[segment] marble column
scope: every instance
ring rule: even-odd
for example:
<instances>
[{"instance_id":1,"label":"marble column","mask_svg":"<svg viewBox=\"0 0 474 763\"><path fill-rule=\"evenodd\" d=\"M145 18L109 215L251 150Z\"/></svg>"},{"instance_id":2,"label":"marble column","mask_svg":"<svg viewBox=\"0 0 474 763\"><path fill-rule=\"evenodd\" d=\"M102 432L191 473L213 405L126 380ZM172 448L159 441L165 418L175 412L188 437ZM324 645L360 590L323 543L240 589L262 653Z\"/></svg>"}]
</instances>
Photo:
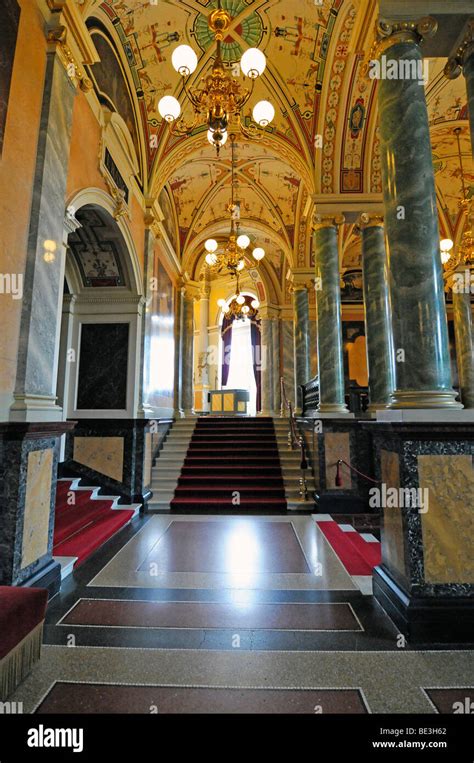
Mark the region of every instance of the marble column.
<instances>
[{"instance_id":1,"label":"marble column","mask_svg":"<svg viewBox=\"0 0 474 763\"><path fill-rule=\"evenodd\" d=\"M281 322L279 318L272 318L272 345L271 349L272 363L272 384L273 392L272 396L273 404L272 415L276 417L280 416L281 402L281 377L282 373L281 364L281 355L280 338Z\"/></svg>"},{"instance_id":2,"label":"marble column","mask_svg":"<svg viewBox=\"0 0 474 763\"><path fill-rule=\"evenodd\" d=\"M138 417L153 418L153 408L149 402L150 368L151 340L151 307L152 303L151 280L153 276L155 243L157 233L153 216L148 209L145 220L147 227L145 231L144 252L143 292L145 301L141 325L140 377L138 407Z\"/></svg>"},{"instance_id":3,"label":"marble column","mask_svg":"<svg viewBox=\"0 0 474 763\"><path fill-rule=\"evenodd\" d=\"M309 298L307 285L303 283L293 283L292 287L293 297L294 319L294 356L296 413L301 415L303 406L303 398L301 386L309 381L311 377L310 362Z\"/></svg>"},{"instance_id":4,"label":"marble column","mask_svg":"<svg viewBox=\"0 0 474 763\"><path fill-rule=\"evenodd\" d=\"M273 322L268 316L261 316L261 380L262 402L261 416L272 416L274 407L273 398L274 391L273 382L273 366L274 362L273 353Z\"/></svg>"},{"instance_id":5,"label":"marble column","mask_svg":"<svg viewBox=\"0 0 474 763\"><path fill-rule=\"evenodd\" d=\"M395 380L393 344L391 321L391 314L383 220L381 216L365 214L360 216L359 225L361 233L365 320L367 349L367 360L369 376L369 390L370 402L368 410L373 411L386 408L391 401L391 394L394 390Z\"/></svg>"},{"instance_id":6,"label":"marble column","mask_svg":"<svg viewBox=\"0 0 474 763\"><path fill-rule=\"evenodd\" d=\"M432 34L436 29L436 22L430 18L418 22L379 22L378 30L380 37L378 52L382 72L384 63L395 65L402 75L395 80L381 75L378 90L381 149L386 231L387 235L390 293L392 308L396 382L390 408L459 408L452 385L442 268L439 252L439 236L436 198L428 118L423 81L421 42L423 34Z\"/></svg>"},{"instance_id":7,"label":"marble column","mask_svg":"<svg viewBox=\"0 0 474 763\"><path fill-rule=\"evenodd\" d=\"M202 399L200 411L205 412L209 412L209 406L208 395L210 390L209 375L209 310L210 286L209 275L205 274L200 288L199 297L200 317L199 326L198 349L199 350L198 359L199 378L197 380L195 387L195 391L201 393Z\"/></svg>"},{"instance_id":8,"label":"marble column","mask_svg":"<svg viewBox=\"0 0 474 763\"><path fill-rule=\"evenodd\" d=\"M188 288L184 287L181 291L180 339L180 411L182 416L189 416L193 414L193 354L194 332L194 299Z\"/></svg>"},{"instance_id":9,"label":"marble column","mask_svg":"<svg viewBox=\"0 0 474 763\"><path fill-rule=\"evenodd\" d=\"M340 282L338 243L338 224L343 222L343 217L326 216L316 215L313 221L316 274L316 300L319 388L320 399L319 412L338 415L349 413L345 401Z\"/></svg>"},{"instance_id":10,"label":"marble column","mask_svg":"<svg viewBox=\"0 0 474 763\"><path fill-rule=\"evenodd\" d=\"M23 286L23 296L14 402L11 408L10 419L18 421L60 420L63 412L56 404L56 391L60 328L65 264L64 216L73 105L76 88L65 67L65 62L58 53L63 43L50 35L47 58L34 181Z\"/></svg>"},{"instance_id":11,"label":"marble column","mask_svg":"<svg viewBox=\"0 0 474 763\"><path fill-rule=\"evenodd\" d=\"M452 293L457 365L458 369L460 394L461 401L466 409L474 409L474 356L473 345L474 333L470 290L461 287L461 282L465 282L465 267L461 267L458 271L459 275L459 285L454 283Z\"/></svg>"},{"instance_id":12,"label":"marble column","mask_svg":"<svg viewBox=\"0 0 474 763\"><path fill-rule=\"evenodd\" d=\"M449 79L453 79L459 76L463 72L465 78L469 111L470 130L472 151L474 156L474 18L468 22L466 33L462 42L453 57L449 58L444 70L445 74Z\"/></svg>"}]
</instances>

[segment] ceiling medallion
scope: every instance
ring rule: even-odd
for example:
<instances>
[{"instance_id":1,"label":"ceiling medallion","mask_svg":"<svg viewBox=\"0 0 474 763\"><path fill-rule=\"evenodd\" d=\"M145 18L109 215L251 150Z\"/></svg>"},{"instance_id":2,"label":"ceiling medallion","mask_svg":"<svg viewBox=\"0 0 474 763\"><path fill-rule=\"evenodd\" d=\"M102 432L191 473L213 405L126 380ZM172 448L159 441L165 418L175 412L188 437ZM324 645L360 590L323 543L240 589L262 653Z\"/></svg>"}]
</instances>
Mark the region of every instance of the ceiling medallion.
<instances>
[{"instance_id":1,"label":"ceiling medallion","mask_svg":"<svg viewBox=\"0 0 474 763\"><path fill-rule=\"evenodd\" d=\"M238 228L240 216L240 205L235 200L235 190L237 186L237 180L235 176L235 135L231 134L232 157L231 162L231 200L227 208L230 213L231 223L230 232L227 243L223 251L218 253L219 245L215 239L208 239L205 243L206 254L205 259L206 266L211 273L218 274L228 271L234 277L246 267L245 257L251 244L250 238L245 234L239 234ZM265 249L256 246L251 252L254 261L252 267L258 267L260 262L265 256Z\"/></svg>"},{"instance_id":2,"label":"ceiling medallion","mask_svg":"<svg viewBox=\"0 0 474 763\"><path fill-rule=\"evenodd\" d=\"M242 110L252 96L256 79L261 76L266 67L266 56L257 48L250 48L241 56L240 65L230 67L225 64L222 55L222 41L232 22L232 17L228 11L222 8L220 0L218 7L209 15L208 24L216 42L216 55L210 73L202 78L200 86L196 88L190 88L187 83L188 79L198 66L198 58L193 48L187 45L180 45L173 51L172 58L173 68L182 76L184 92L194 108L194 117L191 123L187 123L181 115L181 105L174 96L166 95L159 100L158 109L163 119L170 124L172 133L176 135L189 135L201 124L206 124L208 129L208 139L211 145L215 147L218 155L221 147L227 142L228 130L235 132L239 130L247 139L262 137L266 128L272 121L275 115L275 109L269 101L263 100L257 103L253 109L252 117L242 118ZM242 87L239 81L240 71L252 81L249 88Z\"/></svg>"}]
</instances>

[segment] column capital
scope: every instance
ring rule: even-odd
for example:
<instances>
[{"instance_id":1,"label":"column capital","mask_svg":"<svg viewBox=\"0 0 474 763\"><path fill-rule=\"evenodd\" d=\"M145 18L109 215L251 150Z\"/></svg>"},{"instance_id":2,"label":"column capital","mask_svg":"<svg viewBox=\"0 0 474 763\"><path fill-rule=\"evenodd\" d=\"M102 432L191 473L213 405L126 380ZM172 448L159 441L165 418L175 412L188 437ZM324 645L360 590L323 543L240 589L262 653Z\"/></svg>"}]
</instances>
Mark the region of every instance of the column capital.
<instances>
[{"instance_id":1,"label":"column capital","mask_svg":"<svg viewBox=\"0 0 474 763\"><path fill-rule=\"evenodd\" d=\"M145 208L144 221L145 225L152 233L155 239L159 240L162 236L160 225L162 218L156 199L145 199L146 206Z\"/></svg>"},{"instance_id":2,"label":"column capital","mask_svg":"<svg viewBox=\"0 0 474 763\"><path fill-rule=\"evenodd\" d=\"M421 44L425 38L433 37L436 34L438 26L436 19L430 16L426 16L418 19L396 20L384 18L379 19L376 26L376 37L374 46L371 52L371 58L378 58L387 49L398 43L412 43Z\"/></svg>"},{"instance_id":3,"label":"column capital","mask_svg":"<svg viewBox=\"0 0 474 763\"><path fill-rule=\"evenodd\" d=\"M364 230L368 228L375 227L384 227L384 219L382 215L374 213L369 213L363 212L359 217L356 224L359 230Z\"/></svg>"},{"instance_id":4,"label":"column capital","mask_svg":"<svg viewBox=\"0 0 474 763\"><path fill-rule=\"evenodd\" d=\"M466 31L462 40L453 56L449 58L444 68L444 74L449 79L455 79L460 75L467 60L471 55L474 55L474 18L468 21Z\"/></svg>"},{"instance_id":5,"label":"column capital","mask_svg":"<svg viewBox=\"0 0 474 763\"><path fill-rule=\"evenodd\" d=\"M314 232L323 228L333 227L337 228L337 227L345 222L345 217L341 214L328 214L324 215L316 212L313 216L312 221L312 227Z\"/></svg>"}]
</instances>

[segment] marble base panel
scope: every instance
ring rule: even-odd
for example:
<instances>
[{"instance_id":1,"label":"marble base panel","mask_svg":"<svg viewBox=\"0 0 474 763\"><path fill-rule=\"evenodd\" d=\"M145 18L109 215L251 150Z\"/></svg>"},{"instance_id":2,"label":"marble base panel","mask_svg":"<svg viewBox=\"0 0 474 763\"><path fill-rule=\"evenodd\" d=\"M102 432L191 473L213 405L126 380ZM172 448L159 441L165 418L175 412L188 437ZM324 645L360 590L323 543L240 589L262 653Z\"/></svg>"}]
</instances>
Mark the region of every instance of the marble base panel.
<instances>
[{"instance_id":1,"label":"marble base panel","mask_svg":"<svg viewBox=\"0 0 474 763\"><path fill-rule=\"evenodd\" d=\"M359 420L346 417L342 419L337 417L320 419L316 418L299 419L300 428L304 435L307 448L313 467L317 494L320 501L324 500L325 510L330 511L331 504L336 512L339 502L346 513L350 513L350 503L352 498L354 511L369 511L368 503L370 483L344 465L340 469L342 485L336 486L337 464L339 459L345 461L364 474L374 477L374 469L370 439L367 432L363 429Z\"/></svg>"},{"instance_id":2,"label":"marble base panel","mask_svg":"<svg viewBox=\"0 0 474 763\"><path fill-rule=\"evenodd\" d=\"M0 585L33 586L46 587L52 596L60 589L60 566L52 559L55 503L60 436L74 428L74 422L50 422L46 423L0 423Z\"/></svg>"},{"instance_id":3,"label":"marble base panel","mask_svg":"<svg viewBox=\"0 0 474 763\"><path fill-rule=\"evenodd\" d=\"M472 541L474 530L472 503L474 492L474 425L386 423L367 423L362 426L371 434L374 452L376 477L380 480L382 523L382 564L374 576L374 594L404 633L413 639L434 641L474 640L474 563L472 553ZM408 489L417 500L407 500Z\"/></svg>"},{"instance_id":4,"label":"marble base panel","mask_svg":"<svg viewBox=\"0 0 474 763\"><path fill-rule=\"evenodd\" d=\"M170 421L138 419L82 419L77 424L75 431L68 436L66 444L65 461L62 467L62 475L82 477L94 485L99 485L109 494L121 496L123 503L141 503L145 509L152 495L151 486L153 460L170 426Z\"/></svg>"}]
</instances>

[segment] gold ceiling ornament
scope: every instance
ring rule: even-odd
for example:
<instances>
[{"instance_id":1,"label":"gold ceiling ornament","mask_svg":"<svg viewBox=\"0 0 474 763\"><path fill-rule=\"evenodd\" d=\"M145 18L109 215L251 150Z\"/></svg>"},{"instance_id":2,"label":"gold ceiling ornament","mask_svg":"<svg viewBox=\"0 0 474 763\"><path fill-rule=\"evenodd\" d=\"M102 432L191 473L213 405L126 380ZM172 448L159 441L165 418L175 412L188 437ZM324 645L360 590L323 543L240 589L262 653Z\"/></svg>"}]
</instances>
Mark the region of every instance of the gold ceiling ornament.
<instances>
[{"instance_id":1,"label":"gold ceiling ornament","mask_svg":"<svg viewBox=\"0 0 474 763\"><path fill-rule=\"evenodd\" d=\"M242 118L242 111L253 94L255 80L262 75L266 67L266 56L257 48L250 48L242 56L238 70L227 67L222 58L221 44L225 33L231 25L232 17L228 11L222 9L220 0L218 8L209 15L208 24L214 35L217 49L216 54L210 73L202 78L200 87L190 88L187 83L188 79L198 66L198 57L189 45L180 45L173 51L172 58L173 68L182 76L184 92L194 108L194 119L188 124L181 114L181 105L174 96L166 95L159 100L158 109L161 117L170 124L172 133L176 135L189 135L201 124L206 124L208 129L207 136L210 144L215 147L218 156L221 147L227 142L229 131L240 131L246 138L257 139L263 136L266 128L272 121L275 115L275 108L269 101L263 100L257 103L253 109L251 118ZM242 87L238 79L241 72L252 81L249 88Z\"/></svg>"},{"instance_id":2,"label":"gold ceiling ornament","mask_svg":"<svg viewBox=\"0 0 474 763\"><path fill-rule=\"evenodd\" d=\"M207 239L205 243L206 254L205 259L206 269L211 273L216 275L227 271L234 276L246 267L245 257L248 252L253 258L252 268L258 268L261 261L265 256L265 250L259 246L251 250L251 239L245 234L240 234L238 229L240 216L240 208L239 203L235 201L235 190L237 186L237 180L235 176L235 134L231 134L230 138L232 147L231 162L231 200L227 208L230 214L231 226L229 236L223 251L219 251L219 243L214 239Z\"/></svg>"},{"instance_id":3,"label":"gold ceiling ornament","mask_svg":"<svg viewBox=\"0 0 474 763\"><path fill-rule=\"evenodd\" d=\"M453 243L451 239L443 239L440 243L441 259L448 288L451 284L454 273L461 269L470 270L474 270L474 198L468 199L468 190L465 184L462 156L460 141L461 127L457 127L452 131L456 137L463 197L459 205L465 216L467 224L462 237L460 245L455 253L453 250Z\"/></svg>"},{"instance_id":4,"label":"gold ceiling ornament","mask_svg":"<svg viewBox=\"0 0 474 763\"><path fill-rule=\"evenodd\" d=\"M231 318L234 320L244 320L247 318L255 318L258 312L260 305L259 300L255 298L251 300L249 305L249 300L241 294L240 287L239 273L236 271L236 291L234 297L228 302L224 299L220 299L216 302L227 318Z\"/></svg>"}]
</instances>

